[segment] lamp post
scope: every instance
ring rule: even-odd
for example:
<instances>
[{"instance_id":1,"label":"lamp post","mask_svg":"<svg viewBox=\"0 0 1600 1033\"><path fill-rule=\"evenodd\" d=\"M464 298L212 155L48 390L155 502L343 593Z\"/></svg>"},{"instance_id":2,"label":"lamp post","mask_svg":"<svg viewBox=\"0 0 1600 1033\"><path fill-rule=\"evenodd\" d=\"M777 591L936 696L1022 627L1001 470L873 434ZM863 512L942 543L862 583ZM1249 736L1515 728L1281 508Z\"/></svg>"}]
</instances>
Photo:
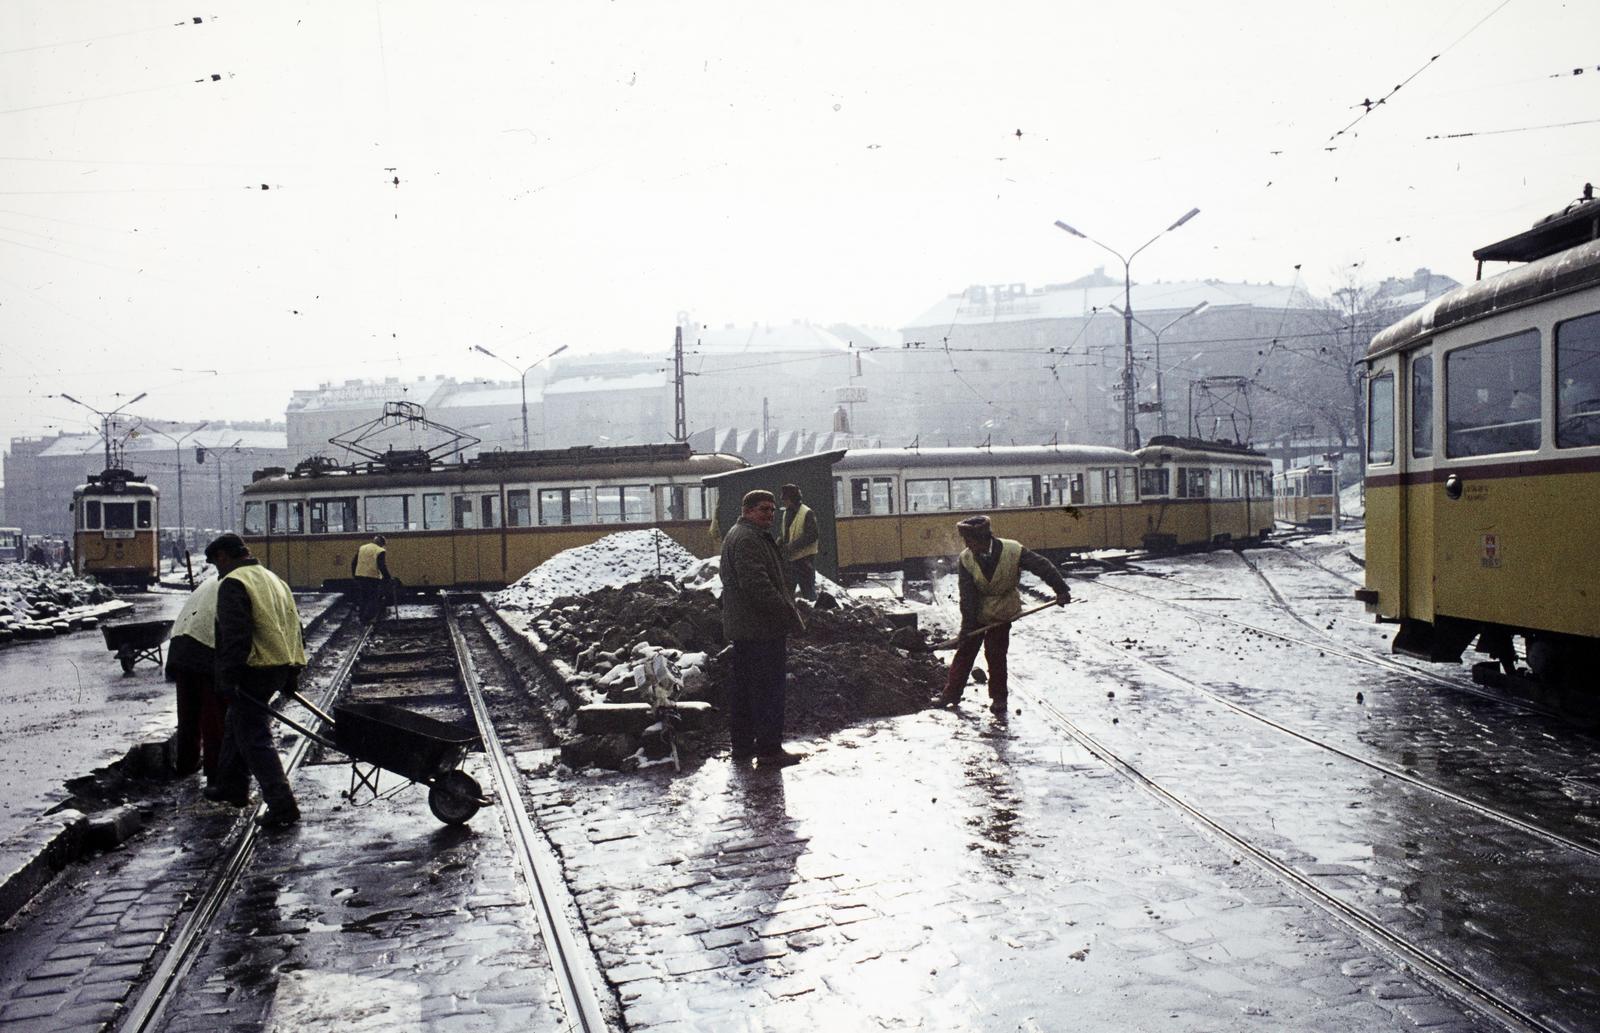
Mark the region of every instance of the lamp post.
<instances>
[{"instance_id":1,"label":"lamp post","mask_svg":"<svg viewBox=\"0 0 1600 1033\"><path fill-rule=\"evenodd\" d=\"M535 367L566 350L568 346L563 345L519 371L519 377L521 384L521 414L523 451L530 449L528 413L526 390L526 376ZM515 364L497 355L483 346L473 346L473 350L477 351L505 364L515 372L519 369Z\"/></svg>"},{"instance_id":2,"label":"lamp post","mask_svg":"<svg viewBox=\"0 0 1600 1033\"><path fill-rule=\"evenodd\" d=\"M216 460L217 482L217 500L218 512L216 528L219 532L230 527L232 521L225 518L223 499L224 458L227 454L239 452L242 438L236 438L233 443L220 449L214 447L208 450L203 446L196 446L196 463L203 463L208 451Z\"/></svg>"},{"instance_id":3,"label":"lamp post","mask_svg":"<svg viewBox=\"0 0 1600 1033\"><path fill-rule=\"evenodd\" d=\"M1122 381L1124 447L1130 451L1139 447L1134 398L1136 387L1133 359L1132 337L1133 317L1131 305L1131 262L1141 252L1161 236L1180 227L1199 213L1199 208L1192 208L1172 224L1125 257L1121 253L1060 220L1055 221L1055 226L1071 235L1088 240L1115 256L1124 264L1124 361Z\"/></svg>"},{"instance_id":4,"label":"lamp post","mask_svg":"<svg viewBox=\"0 0 1600 1033\"><path fill-rule=\"evenodd\" d=\"M185 551L189 550L184 515L183 467L181 449L183 441L210 424L208 420L202 422L179 437L174 438L171 434L146 425L153 432L173 442L175 451L175 462L177 469L178 511L178 535Z\"/></svg>"},{"instance_id":5,"label":"lamp post","mask_svg":"<svg viewBox=\"0 0 1600 1033\"><path fill-rule=\"evenodd\" d=\"M1153 336L1154 340L1155 393L1158 418L1158 433L1164 435L1168 433L1166 414L1164 405L1163 376L1165 370L1161 367L1160 350L1161 335L1166 332L1183 319L1196 314L1209 307L1209 301L1204 301L1179 315L1157 330L1137 318L1133 320Z\"/></svg>"},{"instance_id":6,"label":"lamp post","mask_svg":"<svg viewBox=\"0 0 1600 1033\"><path fill-rule=\"evenodd\" d=\"M100 416L102 420L102 435L105 447L105 469L113 469L111 435L110 430L112 418L129 406L138 402L146 397L147 393L143 392L109 412L102 411L63 392L57 396L86 408Z\"/></svg>"}]
</instances>

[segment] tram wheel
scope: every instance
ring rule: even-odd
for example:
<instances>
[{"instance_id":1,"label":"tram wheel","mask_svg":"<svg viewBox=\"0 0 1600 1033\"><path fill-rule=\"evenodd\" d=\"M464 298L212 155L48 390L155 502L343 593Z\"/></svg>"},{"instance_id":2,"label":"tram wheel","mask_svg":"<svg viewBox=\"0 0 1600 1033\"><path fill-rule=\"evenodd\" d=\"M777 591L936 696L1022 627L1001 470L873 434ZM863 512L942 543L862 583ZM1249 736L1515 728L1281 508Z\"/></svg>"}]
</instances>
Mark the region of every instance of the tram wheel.
<instances>
[{"instance_id":1,"label":"tram wheel","mask_svg":"<svg viewBox=\"0 0 1600 1033\"><path fill-rule=\"evenodd\" d=\"M473 817L481 805L482 791L478 782L467 773L458 769L439 776L429 787L428 801L430 809L436 818L447 824L462 825Z\"/></svg>"}]
</instances>

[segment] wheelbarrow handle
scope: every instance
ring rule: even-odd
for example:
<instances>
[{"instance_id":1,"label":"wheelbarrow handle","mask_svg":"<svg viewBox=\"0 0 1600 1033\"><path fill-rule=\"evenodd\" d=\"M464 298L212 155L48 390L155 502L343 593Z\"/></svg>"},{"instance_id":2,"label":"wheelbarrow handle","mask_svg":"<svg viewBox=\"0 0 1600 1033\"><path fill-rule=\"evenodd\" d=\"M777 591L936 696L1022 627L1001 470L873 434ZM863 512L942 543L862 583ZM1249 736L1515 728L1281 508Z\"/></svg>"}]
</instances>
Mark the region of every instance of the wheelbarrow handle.
<instances>
[{"instance_id":1,"label":"wheelbarrow handle","mask_svg":"<svg viewBox=\"0 0 1600 1033\"><path fill-rule=\"evenodd\" d=\"M285 693L319 718L325 723L331 725L335 723L333 718L321 709L297 689L286 689Z\"/></svg>"},{"instance_id":2,"label":"wheelbarrow handle","mask_svg":"<svg viewBox=\"0 0 1600 1033\"><path fill-rule=\"evenodd\" d=\"M337 743L314 731L275 709L271 705L241 691L230 702L231 704L241 700L264 711L270 716L282 722L312 740L329 749L338 749Z\"/></svg>"}]
</instances>

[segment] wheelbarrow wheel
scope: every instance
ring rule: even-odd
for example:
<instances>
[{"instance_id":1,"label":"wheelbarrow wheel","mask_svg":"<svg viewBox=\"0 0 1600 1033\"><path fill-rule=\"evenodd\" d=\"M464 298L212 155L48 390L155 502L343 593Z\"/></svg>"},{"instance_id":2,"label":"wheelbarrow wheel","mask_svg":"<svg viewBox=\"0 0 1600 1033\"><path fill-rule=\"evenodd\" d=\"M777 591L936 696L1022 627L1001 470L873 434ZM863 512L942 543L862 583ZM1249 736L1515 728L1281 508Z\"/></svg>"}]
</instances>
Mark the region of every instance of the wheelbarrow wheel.
<instances>
[{"instance_id":1,"label":"wheelbarrow wheel","mask_svg":"<svg viewBox=\"0 0 1600 1033\"><path fill-rule=\"evenodd\" d=\"M447 824L460 825L471 819L479 809L482 791L478 782L467 773L458 769L442 774L432 782L429 788L428 801L430 809L436 818Z\"/></svg>"},{"instance_id":2,"label":"wheelbarrow wheel","mask_svg":"<svg viewBox=\"0 0 1600 1033\"><path fill-rule=\"evenodd\" d=\"M131 676L134 672L136 659L133 655L125 653L119 653L118 657L124 676Z\"/></svg>"}]
</instances>

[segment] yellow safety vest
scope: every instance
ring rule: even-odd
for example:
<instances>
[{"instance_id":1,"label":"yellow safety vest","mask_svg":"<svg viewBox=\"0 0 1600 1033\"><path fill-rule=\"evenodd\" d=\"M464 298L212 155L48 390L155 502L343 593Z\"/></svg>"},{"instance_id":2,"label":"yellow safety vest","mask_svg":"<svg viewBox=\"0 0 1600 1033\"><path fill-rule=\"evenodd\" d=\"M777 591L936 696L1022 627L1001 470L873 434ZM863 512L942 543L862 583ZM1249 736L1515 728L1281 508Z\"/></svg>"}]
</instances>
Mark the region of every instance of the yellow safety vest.
<instances>
[{"instance_id":1,"label":"yellow safety vest","mask_svg":"<svg viewBox=\"0 0 1600 1033\"><path fill-rule=\"evenodd\" d=\"M385 553L385 548L371 541L359 547L356 559L355 577L360 578L381 579L383 575L378 565L378 558Z\"/></svg>"},{"instance_id":2,"label":"yellow safety vest","mask_svg":"<svg viewBox=\"0 0 1600 1033\"><path fill-rule=\"evenodd\" d=\"M192 593L174 622L170 637L174 639L183 636L187 636L210 648L215 648L215 625L217 605L217 594L221 583L215 578L201 583Z\"/></svg>"},{"instance_id":3,"label":"yellow safety vest","mask_svg":"<svg viewBox=\"0 0 1600 1033\"><path fill-rule=\"evenodd\" d=\"M979 593L979 623L985 625L1012 620L1022 611L1019 589L1022 545L1014 540L997 539L1001 546L1001 554L992 577L985 577L977 560L970 549L964 549L959 558L960 563L971 575Z\"/></svg>"},{"instance_id":4,"label":"yellow safety vest","mask_svg":"<svg viewBox=\"0 0 1600 1033\"><path fill-rule=\"evenodd\" d=\"M806 518L811 514L810 510L803 502L798 504L790 517L785 536L786 543L792 543L800 537L803 531ZM819 541L814 541L809 545L787 557L791 560L802 559L817 555L819 548Z\"/></svg>"},{"instance_id":5,"label":"yellow safety vest","mask_svg":"<svg viewBox=\"0 0 1600 1033\"><path fill-rule=\"evenodd\" d=\"M262 565L250 565L237 568L226 576L243 584L251 603L253 622L251 650L246 662L249 667L305 666L306 658L299 619L292 594L287 584Z\"/></svg>"}]
</instances>

